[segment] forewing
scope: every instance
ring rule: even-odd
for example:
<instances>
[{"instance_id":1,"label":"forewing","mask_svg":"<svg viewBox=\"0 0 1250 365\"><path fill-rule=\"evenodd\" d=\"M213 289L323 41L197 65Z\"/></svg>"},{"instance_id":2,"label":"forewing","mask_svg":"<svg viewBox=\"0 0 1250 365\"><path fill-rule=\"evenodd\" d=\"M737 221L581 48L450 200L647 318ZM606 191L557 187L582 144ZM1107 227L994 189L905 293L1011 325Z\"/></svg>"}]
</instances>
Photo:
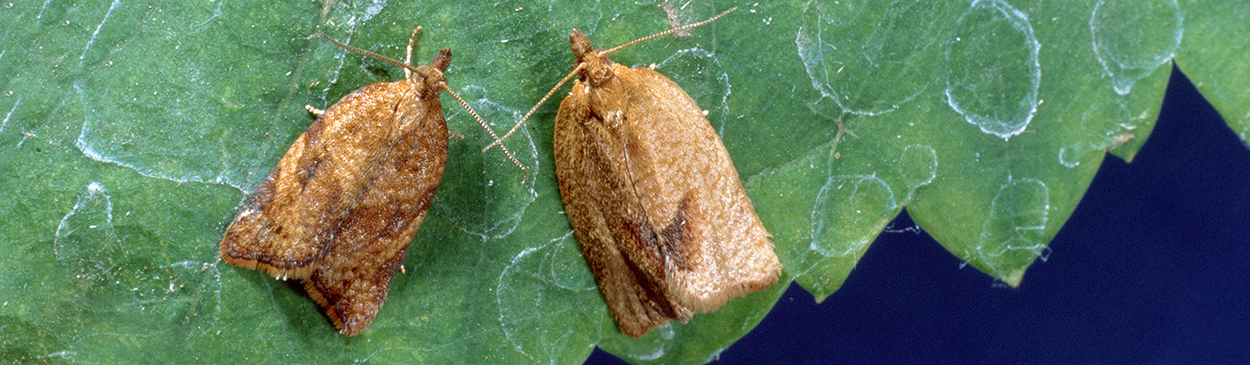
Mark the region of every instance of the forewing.
<instances>
[{"instance_id":1,"label":"forewing","mask_svg":"<svg viewBox=\"0 0 1250 365\"><path fill-rule=\"evenodd\" d=\"M227 230L220 247L222 258L229 263L246 268L260 269L275 277L305 278L311 273L313 263L320 258L339 232L338 226L364 191L371 178L367 165L361 163L371 153L371 146L386 138L394 127L371 117L386 106L386 101L376 96L378 91L399 83L377 83L358 90L345 97L333 106L294 142L270 174L251 195L241 211Z\"/></svg>"},{"instance_id":2,"label":"forewing","mask_svg":"<svg viewBox=\"0 0 1250 365\"><path fill-rule=\"evenodd\" d=\"M699 312L714 311L731 298L765 288L776 282L780 269L772 244L743 189L738 175L721 140L704 116L703 112L680 87L667 78L647 68L640 68L625 72L614 70L621 84L633 98L625 107L626 128L632 132L636 147L630 149L628 168L636 178L633 183L651 226L663 232L660 236L661 246L670 248L666 263L669 272L667 285L680 304Z\"/></svg>"},{"instance_id":3,"label":"forewing","mask_svg":"<svg viewBox=\"0 0 1250 365\"><path fill-rule=\"evenodd\" d=\"M371 173L361 173L360 191L342 219L336 224L333 244L329 245L325 256L314 264L315 269L305 281L305 286L311 297L326 310L327 315L343 333L353 335L368 327L386 299L392 277L402 263L406 251L421 223L441 179L447 157L447 129L436 94L429 100L419 100L412 96L390 99L396 104L376 103L375 111L384 124L391 126L391 134L370 146L369 153L361 157Z\"/></svg>"},{"instance_id":4,"label":"forewing","mask_svg":"<svg viewBox=\"0 0 1250 365\"><path fill-rule=\"evenodd\" d=\"M621 140L621 130L615 130L599 116L591 111L583 83L579 82L573 86L573 93L564 99L557 115L554 140L555 166L566 213L613 317L623 333L637 337L673 318L687 319L690 312L672 305L665 286L663 254L658 250L655 231L650 225L632 188L624 160L627 142Z\"/></svg>"}]
</instances>

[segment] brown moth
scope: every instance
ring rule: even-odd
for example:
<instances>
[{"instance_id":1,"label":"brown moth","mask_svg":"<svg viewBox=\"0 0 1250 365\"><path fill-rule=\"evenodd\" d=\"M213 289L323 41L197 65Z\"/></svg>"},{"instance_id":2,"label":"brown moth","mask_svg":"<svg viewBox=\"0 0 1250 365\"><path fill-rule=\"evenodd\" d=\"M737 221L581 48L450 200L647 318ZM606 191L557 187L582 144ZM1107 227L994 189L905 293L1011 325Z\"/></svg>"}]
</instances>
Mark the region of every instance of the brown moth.
<instances>
[{"instance_id":1,"label":"brown moth","mask_svg":"<svg viewBox=\"0 0 1250 365\"><path fill-rule=\"evenodd\" d=\"M452 52L444 47L427 66L410 66L413 43L421 28L417 27L410 38L404 63L342 44L318 32L309 38L321 37L343 48L403 67L407 79L395 82L379 82L354 91L322 113L309 106L309 110L321 115L291 146L268 177L256 188L227 230L219 247L223 261L247 269L258 269L283 280L289 278L302 279L309 296L323 308L327 316L342 333L354 336L369 326L385 300L394 271L400 269L407 249L420 225L442 177L448 153L448 130L439 99L439 90L447 91L489 131L474 111L448 87L444 75ZM505 148L510 159L520 165Z\"/></svg>"},{"instance_id":2,"label":"brown moth","mask_svg":"<svg viewBox=\"0 0 1250 365\"><path fill-rule=\"evenodd\" d=\"M636 338L674 318L685 323L696 312L713 312L730 299L767 288L776 282L781 268L769 236L755 213L725 147L699 107L677 84L649 68L632 69L612 62L606 55L629 45L706 24L728 14L733 8L711 19L647 37L607 51L594 49L585 35L575 29L569 40L578 65L562 84L575 74L579 77L559 107L555 123L554 150L555 168L566 213L620 331Z\"/></svg>"}]
</instances>

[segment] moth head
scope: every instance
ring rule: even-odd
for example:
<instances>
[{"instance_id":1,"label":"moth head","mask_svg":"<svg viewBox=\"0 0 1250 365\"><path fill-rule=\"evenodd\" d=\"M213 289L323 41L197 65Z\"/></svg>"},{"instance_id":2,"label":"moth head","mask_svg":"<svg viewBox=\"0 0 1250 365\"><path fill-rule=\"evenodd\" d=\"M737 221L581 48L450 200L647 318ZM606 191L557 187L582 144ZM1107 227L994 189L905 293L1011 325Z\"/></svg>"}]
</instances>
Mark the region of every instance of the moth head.
<instances>
[{"instance_id":1,"label":"moth head","mask_svg":"<svg viewBox=\"0 0 1250 365\"><path fill-rule=\"evenodd\" d=\"M579 29L574 29L570 37L571 48L577 60L575 64L575 68L580 68L579 76L579 80L588 82L592 85L598 85L611 78L613 75L610 67L612 62L607 56L607 52L601 49L595 49L590 43L587 37Z\"/></svg>"},{"instance_id":2,"label":"moth head","mask_svg":"<svg viewBox=\"0 0 1250 365\"><path fill-rule=\"evenodd\" d=\"M423 97L427 96L431 93L436 93L441 89L445 88L446 83L446 79L443 73L449 66L452 51L448 48L443 48L439 52L430 62L429 66L417 66L409 76L409 80L417 87L416 91L419 97Z\"/></svg>"}]
</instances>

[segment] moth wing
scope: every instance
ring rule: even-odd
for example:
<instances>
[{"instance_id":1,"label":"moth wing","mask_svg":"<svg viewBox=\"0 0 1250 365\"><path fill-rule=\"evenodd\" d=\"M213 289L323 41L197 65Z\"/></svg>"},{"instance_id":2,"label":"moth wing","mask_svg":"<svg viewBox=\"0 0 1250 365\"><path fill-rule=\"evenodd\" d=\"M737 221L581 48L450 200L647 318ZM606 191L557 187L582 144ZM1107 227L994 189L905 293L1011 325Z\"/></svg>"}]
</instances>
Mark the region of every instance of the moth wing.
<instances>
[{"instance_id":1,"label":"moth wing","mask_svg":"<svg viewBox=\"0 0 1250 365\"><path fill-rule=\"evenodd\" d=\"M317 261L311 274L304 282L310 297L324 308L328 317L345 334L353 335L368 327L385 301L392 277L403 261L406 250L418 230L441 179L447 158L447 129L436 93L432 100L418 100L413 95L388 99L399 104L379 102L364 110L374 113L380 129L392 131L386 138L374 141L363 158L366 172L357 173L355 203L347 206L347 213L335 225L336 234L323 259Z\"/></svg>"},{"instance_id":2,"label":"moth wing","mask_svg":"<svg viewBox=\"0 0 1250 365\"><path fill-rule=\"evenodd\" d=\"M689 311L673 305L666 292L662 254L657 250L655 234L648 223L642 206L630 187L628 172L622 162L626 145L620 138L618 130L614 130L592 113L584 83L578 81L573 87L573 93L562 102L556 117L554 143L555 168L566 213L584 254L594 273L610 312L623 333L637 337L673 318L689 319Z\"/></svg>"},{"instance_id":3,"label":"moth wing","mask_svg":"<svg viewBox=\"0 0 1250 365\"><path fill-rule=\"evenodd\" d=\"M267 178L257 187L227 230L220 246L222 258L228 263L250 269L260 269L278 278L305 278L313 271L313 263L322 258L341 230L337 228L367 187L370 177L367 164L361 163L375 153L370 146L389 137L396 130L389 120L371 119L371 115L381 112L394 112L384 99L372 96L385 91L380 89L411 83L403 81L395 83L377 83L353 92L331 107L293 143Z\"/></svg>"},{"instance_id":4,"label":"moth wing","mask_svg":"<svg viewBox=\"0 0 1250 365\"><path fill-rule=\"evenodd\" d=\"M220 245L221 256L227 263L250 269L259 269L279 278L305 278L311 273L313 263L325 253L324 248L333 241L333 228L347 212L343 207L341 189L335 189L338 179L321 176L339 170L344 161L333 154L328 145L342 142L333 136L344 126L329 125L328 120L341 120L330 118L342 112L341 104L354 104L350 95L332 107L297 138L265 180L252 192L243 208L229 226ZM355 123L352 119L345 119L346 124Z\"/></svg>"},{"instance_id":5,"label":"moth wing","mask_svg":"<svg viewBox=\"0 0 1250 365\"><path fill-rule=\"evenodd\" d=\"M276 170L254 191L241 211L235 218L227 230L220 245L221 257L225 262L248 269L259 269L275 277L282 278L290 277L297 278L306 277L311 270L311 263L320 257L319 247L301 237L291 237L302 233L285 230L286 220L280 218L279 209L272 209L274 196Z\"/></svg>"},{"instance_id":6,"label":"moth wing","mask_svg":"<svg viewBox=\"0 0 1250 365\"><path fill-rule=\"evenodd\" d=\"M647 68L639 68L630 73L615 71L633 99L625 108L626 124L637 139L628 162L635 188L653 229L659 233L660 246L668 248L666 257L667 283L670 293L680 305L698 312L714 311L730 299L769 287L777 281L780 268L770 237L757 216L723 143L698 106L680 87L664 76Z\"/></svg>"}]
</instances>

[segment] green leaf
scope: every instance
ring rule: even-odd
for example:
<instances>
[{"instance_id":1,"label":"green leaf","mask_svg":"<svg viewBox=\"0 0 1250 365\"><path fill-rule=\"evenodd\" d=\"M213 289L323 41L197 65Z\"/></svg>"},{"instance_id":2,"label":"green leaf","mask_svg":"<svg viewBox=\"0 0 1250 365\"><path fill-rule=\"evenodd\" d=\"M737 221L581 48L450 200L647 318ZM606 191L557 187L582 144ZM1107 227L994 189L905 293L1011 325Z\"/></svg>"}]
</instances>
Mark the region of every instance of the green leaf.
<instances>
[{"instance_id":1,"label":"green leaf","mask_svg":"<svg viewBox=\"0 0 1250 365\"><path fill-rule=\"evenodd\" d=\"M12 362L112 363L198 361L217 363L295 363L365 361L388 363L581 362L596 344L632 362L705 362L761 321L792 278L822 299L838 288L877 234L903 208L948 250L991 276L1015 285L1079 203L1106 151L1131 159L1153 126L1173 55L1196 71L1193 78L1235 128L1246 121L1244 42L1244 4L1103 1L1025 3L996 0L958 3L898 2L693 3L669 8L678 23L699 21L736 5L739 10L682 38L660 38L614 53L613 60L626 65L654 65L709 111L775 244L786 274L774 288L732 301L720 310L631 339L618 333L567 223L551 169L551 128L558 101L548 101L507 145L532 172L528 180L497 150L478 152L491 140L449 97L443 100L451 129L467 138L453 141L444 181L374 324L359 337L340 336L299 286L219 262L217 244L239 205L313 119L303 106L326 107L358 87L403 77L398 68L304 37L318 31L361 48L400 59L412 28L424 26L412 63L426 63L439 47L454 49L448 81L499 133L508 128L573 67L567 37L573 27L585 31L597 47L607 48L671 27L663 7L637 3L580 5L523 0L481 5L382 2L116 2L14 2L0 6L0 185L5 193L0 199L0 297L0 359Z\"/></svg>"},{"instance_id":2,"label":"green leaf","mask_svg":"<svg viewBox=\"0 0 1250 365\"><path fill-rule=\"evenodd\" d=\"M1131 159L1153 126L1168 74L1167 62L1178 47L1179 13L1175 4L1049 2L1015 5L1000 0L966 3L884 2L809 4L774 26L792 31L766 43L779 44L786 35L793 42L802 68L792 62L779 74L807 76L809 80L794 80L787 96L810 111L782 119L806 126L824 124L824 130L798 130L804 136L770 144L778 149L765 155L785 156L749 179L749 190L767 226L777 238L783 265L820 300L836 290L882 228L905 206L919 225L959 258L998 279L1017 286L1026 270L1074 210L1107 150ZM1170 20L1143 33L1141 20Z\"/></svg>"},{"instance_id":3,"label":"green leaf","mask_svg":"<svg viewBox=\"0 0 1250 365\"><path fill-rule=\"evenodd\" d=\"M1250 68L1245 65L1245 55L1250 54L1250 46L1243 38L1233 35L1250 33L1250 22L1244 21L1250 18L1250 6L1233 2L1208 1L1204 2L1188 1L1182 3L1185 8L1185 33L1182 47L1177 54L1176 62L1185 72L1195 86L1220 113L1223 118L1243 141L1250 141L1250 93L1246 92L1245 84L1230 80L1250 80Z\"/></svg>"}]
</instances>

